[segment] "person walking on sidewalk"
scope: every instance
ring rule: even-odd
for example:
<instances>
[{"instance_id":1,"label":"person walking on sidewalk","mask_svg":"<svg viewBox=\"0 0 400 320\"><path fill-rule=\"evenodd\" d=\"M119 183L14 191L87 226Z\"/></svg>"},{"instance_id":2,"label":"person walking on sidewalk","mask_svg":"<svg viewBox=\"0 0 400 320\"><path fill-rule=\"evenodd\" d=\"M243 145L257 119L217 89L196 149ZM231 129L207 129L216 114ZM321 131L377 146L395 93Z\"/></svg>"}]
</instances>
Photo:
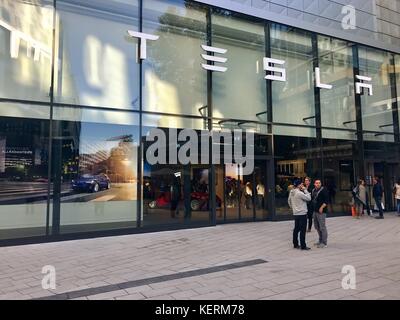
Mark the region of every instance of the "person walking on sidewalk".
<instances>
[{"instance_id":1,"label":"person walking on sidewalk","mask_svg":"<svg viewBox=\"0 0 400 320\"><path fill-rule=\"evenodd\" d=\"M382 203L383 193L383 188L378 177L374 177L373 182L373 197L375 201L377 208L379 212L379 216L375 218L377 219L384 219Z\"/></svg>"},{"instance_id":2,"label":"person walking on sidewalk","mask_svg":"<svg viewBox=\"0 0 400 320\"><path fill-rule=\"evenodd\" d=\"M321 180L316 180L314 184L315 188L312 193L312 200L314 211L314 224L319 236L319 241L315 245L319 248L326 248L327 246L328 234L326 224L326 218L327 210L329 202L329 196L328 192L322 185Z\"/></svg>"},{"instance_id":3,"label":"person walking on sidewalk","mask_svg":"<svg viewBox=\"0 0 400 320\"><path fill-rule=\"evenodd\" d=\"M306 244L307 213L307 202L311 201L311 195L300 180L296 180L294 183L294 188L290 192L288 200L289 207L292 209L295 220L295 224L293 232L293 242L294 248L304 250L311 250ZM299 233L300 235L300 247L299 244Z\"/></svg>"},{"instance_id":4,"label":"person walking on sidewalk","mask_svg":"<svg viewBox=\"0 0 400 320\"><path fill-rule=\"evenodd\" d=\"M307 232L311 232L313 223L313 212L312 201L308 201L310 202L307 202L307 209L308 227ZM311 194L312 192L311 178L307 177L304 180L304 184L308 192Z\"/></svg>"},{"instance_id":5,"label":"person walking on sidewalk","mask_svg":"<svg viewBox=\"0 0 400 320\"><path fill-rule=\"evenodd\" d=\"M393 191L396 201L397 213L399 217L400 215L400 178L399 178L393 189Z\"/></svg>"}]
</instances>

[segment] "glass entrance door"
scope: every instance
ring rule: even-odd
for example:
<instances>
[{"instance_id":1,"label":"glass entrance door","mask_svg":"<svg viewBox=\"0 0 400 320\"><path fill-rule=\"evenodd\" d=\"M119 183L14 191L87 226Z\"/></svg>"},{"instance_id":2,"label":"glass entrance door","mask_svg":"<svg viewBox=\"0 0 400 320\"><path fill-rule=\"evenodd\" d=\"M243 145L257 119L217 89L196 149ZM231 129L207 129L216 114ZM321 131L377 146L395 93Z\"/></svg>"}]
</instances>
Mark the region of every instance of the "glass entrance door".
<instances>
[{"instance_id":1,"label":"glass entrance door","mask_svg":"<svg viewBox=\"0 0 400 320\"><path fill-rule=\"evenodd\" d=\"M254 169L250 174L246 174L246 170L241 165L229 163L224 163L223 154L221 154L222 164L215 167L216 177L215 182L216 200L221 202L220 210L216 209L216 217L217 223L236 221L245 221L266 220L271 210L270 205L274 196L274 178L273 174L274 168L271 153L271 137L267 135L256 134L254 141L254 154L248 155L254 163Z\"/></svg>"},{"instance_id":2,"label":"glass entrance door","mask_svg":"<svg viewBox=\"0 0 400 320\"><path fill-rule=\"evenodd\" d=\"M217 222L234 221L244 221L265 220L268 216L268 200L269 196L268 187L268 176L267 172L269 160L256 160L254 172L249 175L243 175L243 171L241 167L235 164L231 164L221 165L216 168L216 195L217 201L221 203L220 207L217 206Z\"/></svg>"}]
</instances>

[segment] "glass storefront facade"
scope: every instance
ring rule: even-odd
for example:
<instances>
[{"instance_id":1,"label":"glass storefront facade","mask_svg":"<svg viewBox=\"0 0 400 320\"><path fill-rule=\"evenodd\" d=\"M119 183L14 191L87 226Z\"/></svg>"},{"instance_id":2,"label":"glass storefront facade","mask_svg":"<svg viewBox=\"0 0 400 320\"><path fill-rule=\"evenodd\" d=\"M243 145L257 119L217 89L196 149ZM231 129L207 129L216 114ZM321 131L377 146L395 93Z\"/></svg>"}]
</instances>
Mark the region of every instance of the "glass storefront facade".
<instances>
[{"instance_id":1,"label":"glass storefront facade","mask_svg":"<svg viewBox=\"0 0 400 320\"><path fill-rule=\"evenodd\" d=\"M0 241L37 237L49 240L64 236L132 232L212 225L228 222L279 220L291 216L286 199L294 178L321 178L330 195L330 214L350 214L351 191L358 178L365 177L369 186L375 174L384 180L386 208L394 206L390 187L400 176L400 119L398 109L400 98L400 55L217 8L183 0L44 0L2 0L0 4L0 223ZM242 167L225 159L226 153L221 149L222 163L213 165L174 162L164 165L150 163L145 156L151 147L146 138L154 128L166 133L167 145L174 143L173 136L185 129L194 129L199 138L205 130L223 133L243 129L254 131L254 172L245 175ZM223 48L224 52L210 55L227 58L214 64L228 68L223 73L204 69L204 46ZM265 78L269 75L280 75L266 70L266 57L274 59L276 67L286 68L285 82ZM158 40L146 40L146 57L141 50L144 40L130 36L129 31L156 36ZM357 75L373 86L373 95L365 85L358 93Z\"/></svg>"}]
</instances>

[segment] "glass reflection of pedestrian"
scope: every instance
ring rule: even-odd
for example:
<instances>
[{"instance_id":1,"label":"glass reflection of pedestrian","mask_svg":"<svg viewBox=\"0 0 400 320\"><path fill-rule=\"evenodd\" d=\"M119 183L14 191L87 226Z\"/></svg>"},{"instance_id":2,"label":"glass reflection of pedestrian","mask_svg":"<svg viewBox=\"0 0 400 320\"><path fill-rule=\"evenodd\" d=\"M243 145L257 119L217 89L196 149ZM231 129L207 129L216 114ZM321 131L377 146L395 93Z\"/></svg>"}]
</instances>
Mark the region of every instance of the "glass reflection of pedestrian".
<instances>
[{"instance_id":1,"label":"glass reflection of pedestrian","mask_svg":"<svg viewBox=\"0 0 400 320\"><path fill-rule=\"evenodd\" d=\"M328 185L327 186L329 197L329 202L331 205L335 204L336 192L336 186L334 182L335 181L330 180Z\"/></svg>"},{"instance_id":2,"label":"glass reflection of pedestrian","mask_svg":"<svg viewBox=\"0 0 400 320\"><path fill-rule=\"evenodd\" d=\"M247 182L245 186L245 208L249 210L249 209L251 209L250 203L251 205L252 196L253 194L251 184L250 182Z\"/></svg>"},{"instance_id":3,"label":"glass reflection of pedestrian","mask_svg":"<svg viewBox=\"0 0 400 320\"><path fill-rule=\"evenodd\" d=\"M384 219L383 209L382 202L384 191L381 183L379 178L378 177L374 177L373 182L373 197L375 201L377 208L379 212L379 216L375 218L377 219Z\"/></svg>"},{"instance_id":4,"label":"glass reflection of pedestrian","mask_svg":"<svg viewBox=\"0 0 400 320\"><path fill-rule=\"evenodd\" d=\"M260 181L259 181L256 187L257 195L257 209L259 210L264 209L264 202L265 192L265 188L264 184Z\"/></svg>"},{"instance_id":5,"label":"glass reflection of pedestrian","mask_svg":"<svg viewBox=\"0 0 400 320\"><path fill-rule=\"evenodd\" d=\"M231 179L227 179L226 182L226 186L225 193L227 201L227 207L229 208L233 207L233 201L232 197L234 192L233 188L232 181Z\"/></svg>"},{"instance_id":6,"label":"glass reflection of pedestrian","mask_svg":"<svg viewBox=\"0 0 400 320\"><path fill-rule=\"evenodd\" d=\"M181 185L179 179L176 177L174 177L170 188L171 200L171 205L170 209L171 213L171 218L175 218L178 213L179 215L179 202L181 198Z\"/></svg>"}]
</instances>

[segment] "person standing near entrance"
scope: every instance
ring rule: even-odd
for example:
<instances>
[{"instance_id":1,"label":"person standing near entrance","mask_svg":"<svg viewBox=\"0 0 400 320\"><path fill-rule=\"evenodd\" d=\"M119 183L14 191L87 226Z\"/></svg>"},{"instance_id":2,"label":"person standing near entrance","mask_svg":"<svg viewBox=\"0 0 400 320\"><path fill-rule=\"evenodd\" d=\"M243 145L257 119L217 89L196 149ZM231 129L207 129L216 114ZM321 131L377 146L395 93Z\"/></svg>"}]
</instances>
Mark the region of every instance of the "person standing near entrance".
<instances>
[{"instance_id":1,"label":"person standing near entrance","mask_svg":"<svg viewBox=\"0 0 400 320\"><path fill-rule=\"evenodd\" d=\"M383 193L383 188L378 177L374 177L373 182L373 195L377 208L379 212L379 216L375 218L377 219L384 219L382 203Z\"/></svg>"},{"instance_id":2,"label":"person standing near entrance","mask_svg":"<svg viewBox=\"0 0 400 320\"><path fill-rule=\"evenodd\" d=\"M289 207L292 209L295 220L295 224L293 232L293 242L294 248L304 250L311 250L306 244L307 213L307 202L311 201L311 196L307 189L299 179L294 182L294 188L290 192L288 200ZM299 233L300 235L300 247L299 244Z\"/></svg>"},{"instance_id":3,"label":"person standing near entrance","mask_svg":"<svg viewBox=\"0 0 400 320\"><path fill-rule=\"evenodd\" d=\"M321 180L316 180L314 184L315 188L312 193L312 203L314 211L314 224L319 236L319 241L315 245L319 248L326 248L327 246L328 234L326 224L326 218L327 210L329 202L329 196L328 192L322 185Z\"/></svg>"},{"instance_id":4,"label":"person standing near entrance","mask_svg":"<svg viewBox=\"0 0 400 320\"><path fill-rule=\"evenodd\" d=\"M312 201L308 201L310 202L307 202L307 209L308 227L307 232L311 232L313 223L313 212ZM312 192L311 178L307 177L306 177L304 181L304 184L308 192L311 194Z\"/></svg>"},{"instance_id":5,"label":"person standing near entrance","mask_svg":"<svg viewBox=\"0 0 400 320\"><path fill-rule=\"evenodd\" d=\"M367 201L368 203L367 195L367 191L365 181L362 179L360 179L357 186L355 187L353 191L354 195L354 199L356 207L356 214L357 212L356 218L359 219L363 214L365 209L366 211L367 209Z\"/></svg>"},{"instance_id":6,"label":"person standing near entrance","mask_svg":"<svg viewBox=\"0 0 400 320\"><path fill-rule=\"evenodd\" d=\"M393 191L396 201L397 213L399 217L400 215L400 177L397 181L397 182L394 187Z\"/></svg>"}]
</instances>

